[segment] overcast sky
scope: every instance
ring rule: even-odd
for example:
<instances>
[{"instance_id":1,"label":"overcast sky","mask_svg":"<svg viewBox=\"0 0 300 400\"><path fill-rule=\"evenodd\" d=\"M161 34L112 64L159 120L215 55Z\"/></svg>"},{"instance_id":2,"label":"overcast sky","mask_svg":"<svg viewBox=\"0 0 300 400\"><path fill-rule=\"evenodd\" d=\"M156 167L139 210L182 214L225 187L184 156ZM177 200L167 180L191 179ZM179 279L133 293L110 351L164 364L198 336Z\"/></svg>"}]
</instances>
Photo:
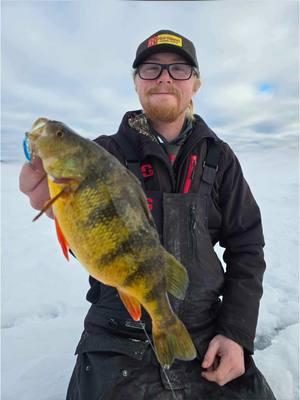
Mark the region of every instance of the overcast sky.
<instances>
[{"instance_id":1,"label":"overcast sky","mask_svg":"<svg viewBox=\"0 0 300 400\"><path fill-rule=\"evenodd\" d=\"M299 132L299 22L299 4L297 0L256 1L248 0L227 1L126 1L109 0L55 1L2 1L2 159L23 159L21 145L24 132L29 129L35 119L41 116L65 122L80 133L92 138L102 134L114 134L125 111L140 108L131 77L131 67L138 44L159 29L175 30L193 41L196 47L203 85L195 100L196 110L222 139L238 142L296 146Z\"/></svg>"}]
</instances>

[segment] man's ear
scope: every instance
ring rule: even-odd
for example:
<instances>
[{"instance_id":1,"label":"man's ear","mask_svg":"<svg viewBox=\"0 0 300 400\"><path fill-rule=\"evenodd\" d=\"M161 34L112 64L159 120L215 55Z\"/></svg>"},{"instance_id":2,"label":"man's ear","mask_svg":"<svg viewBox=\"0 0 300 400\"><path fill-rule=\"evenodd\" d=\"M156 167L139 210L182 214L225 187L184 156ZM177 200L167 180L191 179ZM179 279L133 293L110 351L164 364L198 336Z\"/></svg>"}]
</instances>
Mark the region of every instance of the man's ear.
<instances>
[{"instance_id":1,"label":"man's ear","mask_svg":"<svg viewBox=\"0 0 300 400\"><path fill-rule=\"evenodd\" d=\"M137 93L136 80L136 73L137 72L133 71L132 76L135 90Z\"/></svg>"},{"instance_id":2,"label":"man's ear","mask_svg":"<svg viewBox=\"0 0 300 400\"><path fill-rule=\"evenodd\" d=\"M201 80L199 79L201 78L196 78L194 82L194 84L193 91L195 95L200 88L202 84Z\"/></svg>"}]
</instances>

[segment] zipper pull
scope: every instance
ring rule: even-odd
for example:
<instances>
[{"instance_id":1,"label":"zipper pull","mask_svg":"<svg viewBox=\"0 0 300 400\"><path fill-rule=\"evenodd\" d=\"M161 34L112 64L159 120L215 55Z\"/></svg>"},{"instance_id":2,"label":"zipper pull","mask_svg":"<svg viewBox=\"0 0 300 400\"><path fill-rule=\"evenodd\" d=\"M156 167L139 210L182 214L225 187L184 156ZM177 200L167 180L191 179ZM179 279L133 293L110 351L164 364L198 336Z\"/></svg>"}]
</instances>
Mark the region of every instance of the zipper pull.
<instances>
[{"instance_id":1,"label":"zipper pull","mask_svg":"<svg viewBox=\"0 0 300 400\"><path fill-rule=\"evenodd\" d=\"M196 215L195 210L196 212L196 207L193 205L191 205L190 208L190 227L192 231L194 231L196 226Z\"/></svg>"},{"instance_id":2,"label":"zipper pull","mask_svg":"<svg viewBox=\"0 0 300 400\"><path fill-rule=\"evenodd\" d=\"M196 250L197 252L197 247L196 228L196 207L195 205L191 205L189 209L189 227L190 233L189 231L190 239L190 243L191 253L194 257Z\"/></svg>"},{"instance_id":3,"label":"zipper pull","mask_svg":"<svg viewBox=\"0 0 300 400\"><path fill-rule=\"evenodd\" d=\"M184 184L184 188L183 193L188 193L190 189L193 177L194 177L195 169L195 168L197 164L197 155L191 155L190 158L189 167L188 165L188 170L185 183Z\"/></svg>"}]
</instances>

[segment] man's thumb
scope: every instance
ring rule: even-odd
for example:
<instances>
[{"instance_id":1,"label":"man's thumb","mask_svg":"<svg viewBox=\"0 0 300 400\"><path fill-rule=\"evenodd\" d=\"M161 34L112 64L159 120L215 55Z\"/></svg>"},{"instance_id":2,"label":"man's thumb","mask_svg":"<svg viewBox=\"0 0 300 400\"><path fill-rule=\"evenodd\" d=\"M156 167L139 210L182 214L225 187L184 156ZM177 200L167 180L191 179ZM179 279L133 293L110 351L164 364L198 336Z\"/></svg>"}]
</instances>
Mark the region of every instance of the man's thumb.
<instances>
[{"instance_id":1,"label":"man's thumb","mask_svg":"<svg viewBox=\"0 0 300 400\"><path fill-rule=\"evenodd\" d=\"M205 368L210 368L213 364L213 363L218 351L218 346L217 342L213 341L211 341L205 355L202 363L202 367Z\"/></svg>"},{"instance_id":2,"label":"man's thumb","mask_svg":"<svg viewBox=\"0 0 300 400\"><path fill-rule=\"evenodd\" d=\"M30 162L31 165L34 170L39 171L45 173L45 169L44 171L42 160L38 157L34 157Z\"/></svg>"}]
</instances>

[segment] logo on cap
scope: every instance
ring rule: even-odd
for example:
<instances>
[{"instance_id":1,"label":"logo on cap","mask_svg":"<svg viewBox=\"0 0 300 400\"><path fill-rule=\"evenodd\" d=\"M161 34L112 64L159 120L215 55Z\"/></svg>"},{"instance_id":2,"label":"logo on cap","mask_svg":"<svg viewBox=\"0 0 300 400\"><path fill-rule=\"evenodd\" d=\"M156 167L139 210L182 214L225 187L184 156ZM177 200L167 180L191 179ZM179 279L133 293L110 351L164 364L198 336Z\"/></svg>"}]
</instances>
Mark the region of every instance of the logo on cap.
<instances>
[{"instance_id":1,"label":"logo on cap","mask_svg":"<svg viewBox=\"0 0 300 400\"><path fill-rule=\"evenodd\" d=\"M148 48L154 46L162 44L169 44L181 47L183 46L182 42L182 38L174 35L164 34L162 34L157 36L149 38L147 45Z\"/></svg>"}]
</instances>

